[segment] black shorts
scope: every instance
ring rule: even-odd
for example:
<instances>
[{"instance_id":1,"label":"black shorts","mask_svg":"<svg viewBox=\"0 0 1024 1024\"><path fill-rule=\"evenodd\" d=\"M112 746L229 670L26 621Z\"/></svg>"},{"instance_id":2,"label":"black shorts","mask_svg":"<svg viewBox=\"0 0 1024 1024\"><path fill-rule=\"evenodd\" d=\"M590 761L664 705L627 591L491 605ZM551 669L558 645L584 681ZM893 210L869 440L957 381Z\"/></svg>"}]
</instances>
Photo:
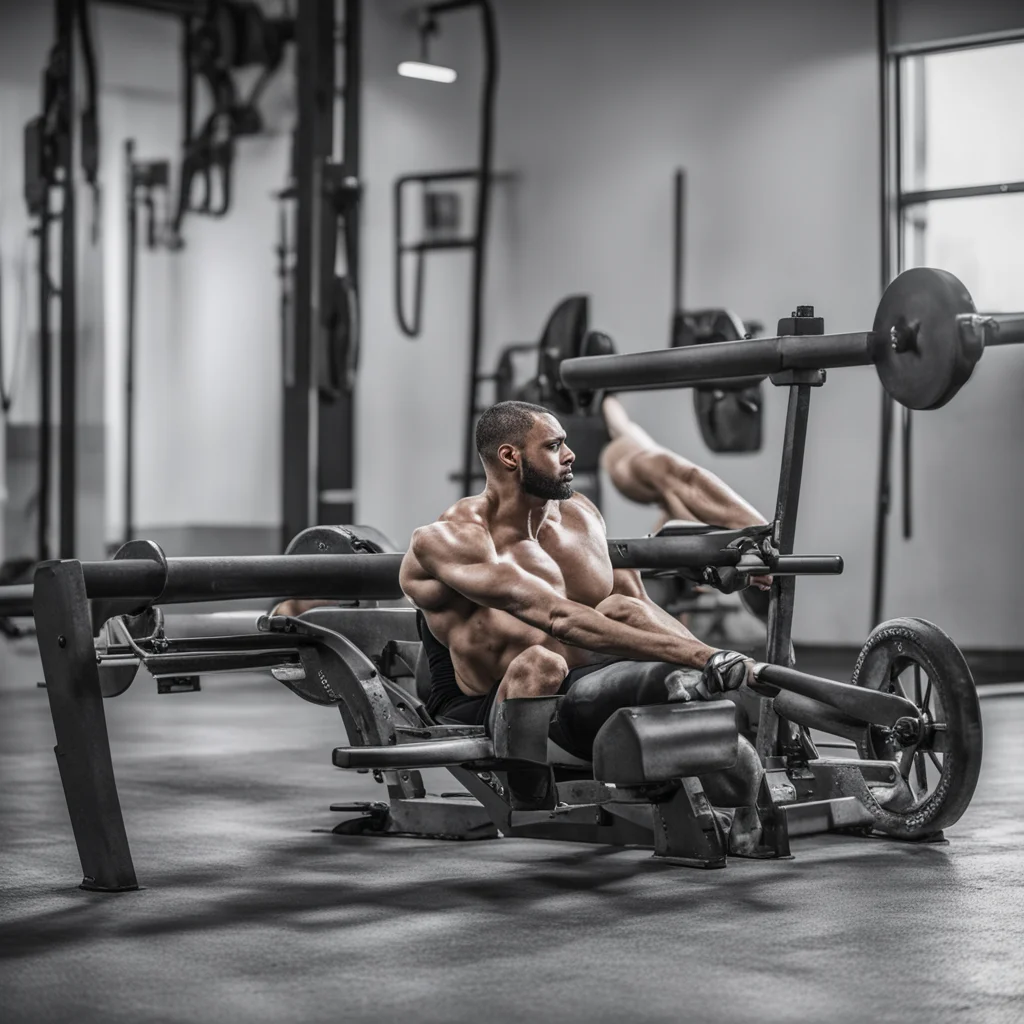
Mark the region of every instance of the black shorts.
<instances>
[{"instance_id":1,"label":"black shorts","mask_svg":"<svg viewBox=\"0 0 1024 1024\"><path fill-rule=\"evenodd\" d=\"M430 670L431 686L426 702L427 712L437 721L461 724L486 725L497 693L497 685L487 695L467 695L458 686L453 665L448 648L435 638L428 626L422 612L417 612L417 627L427 657ZM565 693L576 680L602 666L592 665L571 670L557 693Z\"/></svg>"},{"instance_id":2,"label":"black shorts","mask_svg":"<svg viewBox=\"0 0 1024 1024\"><path fill-rule=\"evenodd\" d=\"M589 757L594 737L601 726L618 708L663 703L669 698L665 678L679 666L658 662L640 662L622 659L613 659L571 669L556 693L565 695L572 691L571 699L562 702L558 715L552 725L552 737L563 747L579 757ZM449 650L431 634L422 613L417 613L418 629L430 665L431 687L426 704L428 713L438 722L487 726L498 687L494 687L487 695L469 696L458 687Z\"/></svg>"}]
</instances>

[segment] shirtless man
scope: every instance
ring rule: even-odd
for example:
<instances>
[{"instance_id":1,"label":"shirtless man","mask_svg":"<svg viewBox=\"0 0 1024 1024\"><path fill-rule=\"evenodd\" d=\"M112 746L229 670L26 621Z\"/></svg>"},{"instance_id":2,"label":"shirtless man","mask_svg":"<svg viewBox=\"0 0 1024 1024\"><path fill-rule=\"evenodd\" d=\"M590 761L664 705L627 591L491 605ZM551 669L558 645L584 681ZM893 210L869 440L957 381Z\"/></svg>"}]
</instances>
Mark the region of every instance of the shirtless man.
<instances>
[{"instance_id":1,"label":"shirtless man","mask_svg":"<svg viewBox=\"0 0 1024 1024\"><path fill-rule=\"evenodd\" d=\"M618 707L717 696L748 681L749 661L737 653L709 648L647 597L638 572L611 567L603 518L591 502L571 489L573 456L557 418L541 407L519 402L502 402L486 411L479 420L475 441L487 475L484 492L458 501L435 522L415 530L400 573L401 588L422 613L421 634L431 662L432 688L428 709L436 718L489 725L496 705L504 699L565 693L551 736L571 753L587 758L596 731ZM754 750L742 737L739 770L718 774L708 795L714 804L752 809L761 768Z\"/></svg>"}]
</instances>

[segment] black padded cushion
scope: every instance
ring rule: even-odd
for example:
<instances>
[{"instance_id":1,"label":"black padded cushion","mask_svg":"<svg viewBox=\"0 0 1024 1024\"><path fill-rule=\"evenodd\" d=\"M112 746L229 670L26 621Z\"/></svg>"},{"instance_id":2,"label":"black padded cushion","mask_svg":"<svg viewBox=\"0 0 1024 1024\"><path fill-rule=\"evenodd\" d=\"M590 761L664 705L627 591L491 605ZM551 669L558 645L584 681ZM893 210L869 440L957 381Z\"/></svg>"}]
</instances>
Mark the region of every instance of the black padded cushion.
<instances>
[{"instance_id":1,"label":"black padded cushion","mask_svg":"<svg viewBox=\"0 0 1024 1024\"><path fill-rule=\"evenodd\" d=\"M597 733L593 753L594 777L599 781L625 787L669 781L729 768L735 765L738 755L738 734L735 718L735 707L731 702L723 700L704 703L668 704L618 709Z\"/></svg>"},{"instance_id":2,"label":"black padded cushion","mask_svg":"<svg viewBox=\"0 0 1024 1024\"><path fill-rule=\"evenodd\" d=\"M682 536L699 535L714 532L720 528L697 521L683 520L669 520L653 535L661 537Z\"/></svg>"}]
</instances>

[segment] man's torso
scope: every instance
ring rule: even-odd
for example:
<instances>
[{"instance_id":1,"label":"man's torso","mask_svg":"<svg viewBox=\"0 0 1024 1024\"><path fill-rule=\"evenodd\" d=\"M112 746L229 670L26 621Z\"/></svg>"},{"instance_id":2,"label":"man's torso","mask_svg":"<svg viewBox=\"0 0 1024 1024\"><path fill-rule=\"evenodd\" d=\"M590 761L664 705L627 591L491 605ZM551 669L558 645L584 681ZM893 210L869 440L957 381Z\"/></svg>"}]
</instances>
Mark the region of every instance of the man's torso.
<instances>
[{"instance_id":1,"label":"man's torso","mask_svg":"<svg viewBox=\"0 0 1024 1024\"><path fill-rule=\"evenodd\" d=\"M539 645L562 654L571 668L594 660L592 653L565 646L541 630L528 625L509 613L477 605L426 572L410 550L403 568L404 585L409 596L423 612L432 634L449 648L460 688L466 693L485 694L502 679L511 661L526 648ZM537 540L524 538L516 531L486 523L479 497L463 499L441 516L439 522L483 522L492 537L499 560L508 560L544 581L567 598L594 608L612 592L613 574L602 521L594 508L578 496L557 504L537 532Z\"/></svg>"}]
</instances>

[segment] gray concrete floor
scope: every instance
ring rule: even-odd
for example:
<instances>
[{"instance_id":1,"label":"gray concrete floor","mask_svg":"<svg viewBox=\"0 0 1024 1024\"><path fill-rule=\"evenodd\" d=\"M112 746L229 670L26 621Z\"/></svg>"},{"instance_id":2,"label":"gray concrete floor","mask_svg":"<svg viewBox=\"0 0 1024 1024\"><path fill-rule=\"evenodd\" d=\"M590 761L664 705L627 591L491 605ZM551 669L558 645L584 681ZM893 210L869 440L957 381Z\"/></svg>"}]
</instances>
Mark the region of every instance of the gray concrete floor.
<instances>
[{"instance_id":1,"label":"gray concrete floor","mask_svg":"<svg viewBox=\"0 0 1024 1024\"><path fill-rule=\"evenodd\" d=\"M793 862L733 862L723 871L704 872L655 863L646 852L519 840L458 843L332 836L330 802L382 796L372 779L331 769L329 752L343 738L338 714L303 703L270 679L223 677L206 680L204 692L159 697L146 675L106 708L125 819L143 892L115 895L85 893L53 754L52 728L31 641L0 647L0 884L0 1012L4 1021L148 1022L421 1021L639 1021L706 1022L1023 1021L1024 1017L1024 766L1024 698L1009 693L983 701L987 752L975 802L941 847L827 836L795 840ZM440 789L455 788L440 772L429 780Z\"/></svg>"}]
</instances>

